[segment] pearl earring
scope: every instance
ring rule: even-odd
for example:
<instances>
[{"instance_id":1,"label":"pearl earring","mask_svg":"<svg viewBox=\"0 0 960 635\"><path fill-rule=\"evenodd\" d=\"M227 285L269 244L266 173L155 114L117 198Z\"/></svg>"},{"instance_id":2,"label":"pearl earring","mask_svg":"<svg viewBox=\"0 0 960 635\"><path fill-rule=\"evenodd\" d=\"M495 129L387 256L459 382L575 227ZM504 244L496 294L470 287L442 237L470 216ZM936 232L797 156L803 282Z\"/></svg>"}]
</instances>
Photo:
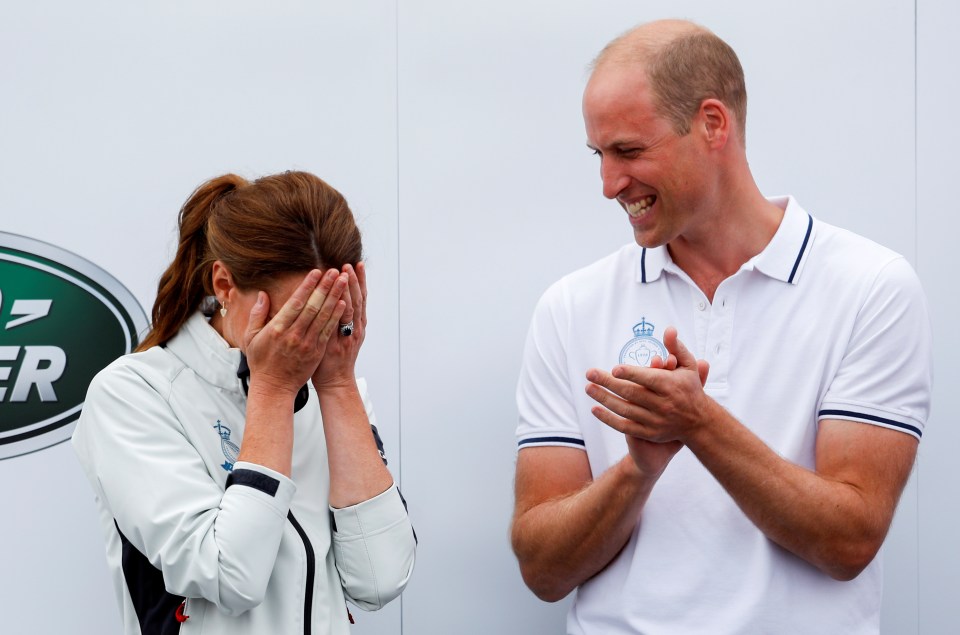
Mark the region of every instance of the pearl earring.
<instances>
[{"instance_id":1,"label":"pearl earring","mask_svg":"<svg viewBox=\"0 0 960 635\"><path fill-rule=\"evenodd\" d=\"M225 318L227 313L227 309L224 303L221 302L221 307L219 310L221 317Z\"/></svg>"}]
</instances>

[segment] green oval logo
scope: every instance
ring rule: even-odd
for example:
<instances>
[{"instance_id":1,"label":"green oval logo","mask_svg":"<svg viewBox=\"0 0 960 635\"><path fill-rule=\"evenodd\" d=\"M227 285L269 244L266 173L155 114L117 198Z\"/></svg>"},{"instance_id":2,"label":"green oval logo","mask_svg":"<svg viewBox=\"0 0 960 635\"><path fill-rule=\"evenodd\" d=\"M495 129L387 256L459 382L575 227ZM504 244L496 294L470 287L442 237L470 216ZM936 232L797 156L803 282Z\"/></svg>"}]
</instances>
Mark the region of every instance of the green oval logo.
<instances>
[{"instance_id":1,"label":"green oval logo","mask_svg":"<svg viewBox=\"0 0 960 635\"><path fill-rule=\"evenodd\" d=\"M80 413L88 386L94 375L116 358L133 351L148 323L144 311L129 291L118 281L99 267L75 254L46 243L17 235L0 232L0 460L39 450L69 439Z\"/></svg>"}]
</instances>

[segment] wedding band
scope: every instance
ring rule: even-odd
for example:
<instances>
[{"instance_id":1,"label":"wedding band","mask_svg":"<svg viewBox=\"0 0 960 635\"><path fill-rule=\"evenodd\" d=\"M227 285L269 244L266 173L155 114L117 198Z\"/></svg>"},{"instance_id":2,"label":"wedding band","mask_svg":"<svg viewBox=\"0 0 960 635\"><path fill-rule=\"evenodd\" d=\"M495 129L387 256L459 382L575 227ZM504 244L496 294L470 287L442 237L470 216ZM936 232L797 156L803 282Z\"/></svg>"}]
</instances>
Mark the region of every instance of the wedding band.
<instances>
[{"instance_id":1,"label":"wedding band","mask_svg":"<svg viewBox=\"0 0 960 635\"><path fill-rule=\"evenodd\" d=\"M354 328L354 323L351 319L351 321L345 324L339 324L339 334L342 336L351 336L353 332Z\"/></svg>"}]
</instances>

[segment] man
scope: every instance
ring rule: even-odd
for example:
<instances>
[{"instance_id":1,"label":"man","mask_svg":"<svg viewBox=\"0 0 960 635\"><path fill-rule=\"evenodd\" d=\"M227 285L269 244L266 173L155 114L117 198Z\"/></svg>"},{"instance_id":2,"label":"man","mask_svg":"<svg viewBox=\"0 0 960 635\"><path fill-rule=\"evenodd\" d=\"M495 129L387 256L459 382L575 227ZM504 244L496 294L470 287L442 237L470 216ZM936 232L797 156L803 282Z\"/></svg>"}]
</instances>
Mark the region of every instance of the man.
<instances>
[{"instance_id":1,"label":"man","mask_svg":"<svg viewBox=\"0 0 960 635\"><path fill-rule=\"evenodd\" d=\"M600 158L604 196L617 200L626 212L637 242L557 282L541 298L530 328L518 390L520 421L512 542L526 583L542 600L555 601L578 589L567 623L570 634L878 634L882 575L877 555L910 472L929 409L931 345L924 299L916 275L902 257L876 244L812 218L792 198L764 199L752 177L745 154L746 95L741 67L733 50L712 33L688 22L665 21L642 26L613 41L597 58L582 101L588 144Z\"/></svg>"}]
</instances>

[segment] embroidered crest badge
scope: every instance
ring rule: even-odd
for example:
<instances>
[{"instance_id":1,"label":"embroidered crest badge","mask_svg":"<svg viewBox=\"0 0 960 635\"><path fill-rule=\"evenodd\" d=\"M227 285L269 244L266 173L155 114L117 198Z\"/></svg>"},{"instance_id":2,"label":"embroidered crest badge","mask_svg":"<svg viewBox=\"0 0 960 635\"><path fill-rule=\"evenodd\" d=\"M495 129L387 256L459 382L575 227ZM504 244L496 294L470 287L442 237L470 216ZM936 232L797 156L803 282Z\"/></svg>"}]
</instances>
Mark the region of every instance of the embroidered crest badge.
<instances>
[{"instance_id":1,"label":"embroidered crest badge","mask_svg":"<svg viewBox=\"0 0 960 635\"><path fill-rule=\"evenodd\" d=\"M217 420L217 423L213 427L218 433L221 439L221 448L224 454L226 461L220 466L225 470L229 472L233 470L233 467L238 457L240 449L235 443L230 440L231 432L230 428L222 424L221 420Z\"/></svg>"},{"instance_id":2,"label":"embroidered crest badge","mask_svg":"<svg viewBox=\"0 0 960 635\"><path fill-rule=\"evenodd\" d=\"M628 341L621 350L619 356L619 363L648 367L653 358L659 356L666 360L668 353L662 342L653 337L655 325L647 321L642 317L640 322L633 327L634 338Z\"/></svg>"}]
</instances>

